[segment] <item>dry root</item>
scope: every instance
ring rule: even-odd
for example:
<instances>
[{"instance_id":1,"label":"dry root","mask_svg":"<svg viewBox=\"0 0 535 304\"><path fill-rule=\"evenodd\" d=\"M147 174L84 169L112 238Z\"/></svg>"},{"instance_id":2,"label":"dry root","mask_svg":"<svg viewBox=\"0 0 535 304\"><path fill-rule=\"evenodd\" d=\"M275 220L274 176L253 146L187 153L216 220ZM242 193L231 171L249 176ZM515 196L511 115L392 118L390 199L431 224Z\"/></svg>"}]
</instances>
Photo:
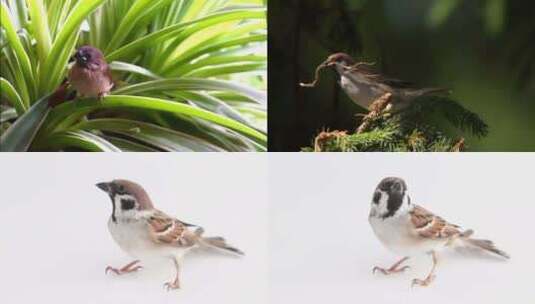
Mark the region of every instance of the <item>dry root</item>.
<instances>
[{"instance_id":1,"label":"dry root","mask_svg":"<svg viewBox=\"0 0 535 304\"><path fill-rule=\"evenodd\" d=\"M327 63L327 61L325 61L318 65L315 71L315 78L313 81L309 83L305 83L301 82L300 85L302 87L315 87L316 85L319 81L320 71L328 66Z\"/></svg>"}]
</instances>

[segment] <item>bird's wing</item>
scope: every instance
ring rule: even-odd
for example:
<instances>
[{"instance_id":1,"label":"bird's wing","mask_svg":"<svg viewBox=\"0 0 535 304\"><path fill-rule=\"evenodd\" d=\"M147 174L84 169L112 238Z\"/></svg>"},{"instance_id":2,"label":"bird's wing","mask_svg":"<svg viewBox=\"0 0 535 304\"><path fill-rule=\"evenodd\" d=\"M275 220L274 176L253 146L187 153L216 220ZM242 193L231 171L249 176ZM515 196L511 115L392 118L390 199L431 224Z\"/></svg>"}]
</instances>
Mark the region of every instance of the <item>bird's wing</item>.
<instances>
[{"instance_id":1,"label":"bird's wing","mask_svg":"<svg viewBox=\"0 0 535 304\"><path fill-rule=\"evenodd\" d=\"M398 79L389 77L378 72L371 65L363 64L365 65L359 65L359 67L355 69L363 76L369 79L374 82L379 82L386 85L396 88L417 88L416 84L412 82Z\"/></svg>"},{"instance_id":2,"label":"bird's wing","mask_svg":"<svg viewBox=\"0 0 535 304\"><path fill-rule=\"evenodd\" d=\"M401 88L416 88L417 86L415 83L408 81L392 78L382 77L380 79L381 82L386 84L392 87Z\"/></svg>"},{"instance_id":3,"label":"bird's wing","mask_svg":"<svg viewBox=\"0 0 535 304\"><path fill-rule=\"evenodd\" d=\"M197 243L203 231L200 227L194 231L190 231L189 227L199 227L197 226L185 223L158 210L155 213L147 218L149 233L155 242L181 247L191 247Z\"/></svg>"},{"instance_id":4,"label":"bird's wing","mask_svg":"<svg viewBox=\"0 0 535 304\"><path fill-rule=\"evenodd\" d=\"M452 236L461 234L460 227L456 225L449 223L442 218L419 206L415 205L413 209L410 212L410 219L414 229L418 235L425 238L436 239L446 239L452 237Z\"/></svg>"}]
</instances>

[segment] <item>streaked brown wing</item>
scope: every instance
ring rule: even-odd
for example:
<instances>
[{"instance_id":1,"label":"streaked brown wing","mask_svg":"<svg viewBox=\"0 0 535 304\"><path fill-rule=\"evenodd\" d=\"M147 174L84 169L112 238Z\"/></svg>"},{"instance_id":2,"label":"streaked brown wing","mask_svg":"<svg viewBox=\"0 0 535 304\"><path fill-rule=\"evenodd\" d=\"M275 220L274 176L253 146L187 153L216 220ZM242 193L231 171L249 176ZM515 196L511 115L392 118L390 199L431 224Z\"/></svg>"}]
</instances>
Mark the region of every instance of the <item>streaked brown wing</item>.
<instances>
[{"instance_id":1,"label":"streaked brown wing","mask_svg":"<svg viewBox=\"0 0 535 304\"><path fill-rule=\"evenodd\" d=\"M167 244L182 247L190 247L196 244L197 240L199 239L199 235L195 232L193 232L188 229L188 225L158 210L152 216L147 219L149 230L150 228L150 234L155 242Z\"/></svg>"},{"instance_id":2,"label":"streaked brown wing","mask_svg":"<svg viewBox=\"0 0 535 304\"><path fill-rule=\"evenodd\" d=\"M442 218L419 206L415 205L415 207L410 211L411 221L418 235L427 238L435 239L448 238L461 233L459 226L449 223Z\"/></svg>"}]
</instances>

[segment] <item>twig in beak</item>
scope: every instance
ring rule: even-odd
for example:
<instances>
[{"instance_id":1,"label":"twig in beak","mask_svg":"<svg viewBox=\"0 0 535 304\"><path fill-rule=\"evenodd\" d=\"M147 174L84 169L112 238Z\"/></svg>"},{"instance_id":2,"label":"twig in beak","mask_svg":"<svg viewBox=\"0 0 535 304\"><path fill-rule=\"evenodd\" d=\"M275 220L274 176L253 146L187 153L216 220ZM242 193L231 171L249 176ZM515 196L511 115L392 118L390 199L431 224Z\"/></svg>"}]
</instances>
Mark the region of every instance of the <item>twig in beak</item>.
<instances>
[{"instance_id":1,"label":"twig in beak","mask_svg":"<svg viewBox=\"0 0 535 304\"><path fill-rule=\"evenodd\" d=\"M311 87L315 87L319 80L320 72L320 71L326 67L330 66L331 65L327 60L318 65L315 71L315 79L310 83L305 83L301 82L299 85L302 87L306 87L310 88Z\"/></svg>"}]
</instances>

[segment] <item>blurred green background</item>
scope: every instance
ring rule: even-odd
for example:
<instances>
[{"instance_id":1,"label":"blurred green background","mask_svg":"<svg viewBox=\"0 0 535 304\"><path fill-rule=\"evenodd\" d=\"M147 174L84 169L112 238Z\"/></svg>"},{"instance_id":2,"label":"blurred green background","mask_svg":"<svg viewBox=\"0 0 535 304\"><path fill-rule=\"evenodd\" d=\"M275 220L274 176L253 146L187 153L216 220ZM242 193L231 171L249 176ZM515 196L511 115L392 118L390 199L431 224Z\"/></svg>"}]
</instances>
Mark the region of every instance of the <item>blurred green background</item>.
<instances>
[{"instance_id":1,"label":"blurred green background","mask_svg":"<svg viewBox=\"0 0 535 304\"><path fill-rule=\"evenodd\" d=\"M354 114L364 111L349 100L338 86L334 71L323 71L318 87L312 89L300 88L298 82L312 80L315 67L331 53L340 51L347 52L359 60L376 62L376 67L388 76L411 81L423 86L449 87L453 90L452 97L469 109L477 113L489 124L490 132L487 137L479 139L450 129L452 137L465 136L469 151L535 151L535 1L506 0L322 0L270 0L269 5L269 75L269 151L297 151L302 147L311 145L315 135L323 129L354 130L357 122Z\"/></svg>"}]
</instances>

